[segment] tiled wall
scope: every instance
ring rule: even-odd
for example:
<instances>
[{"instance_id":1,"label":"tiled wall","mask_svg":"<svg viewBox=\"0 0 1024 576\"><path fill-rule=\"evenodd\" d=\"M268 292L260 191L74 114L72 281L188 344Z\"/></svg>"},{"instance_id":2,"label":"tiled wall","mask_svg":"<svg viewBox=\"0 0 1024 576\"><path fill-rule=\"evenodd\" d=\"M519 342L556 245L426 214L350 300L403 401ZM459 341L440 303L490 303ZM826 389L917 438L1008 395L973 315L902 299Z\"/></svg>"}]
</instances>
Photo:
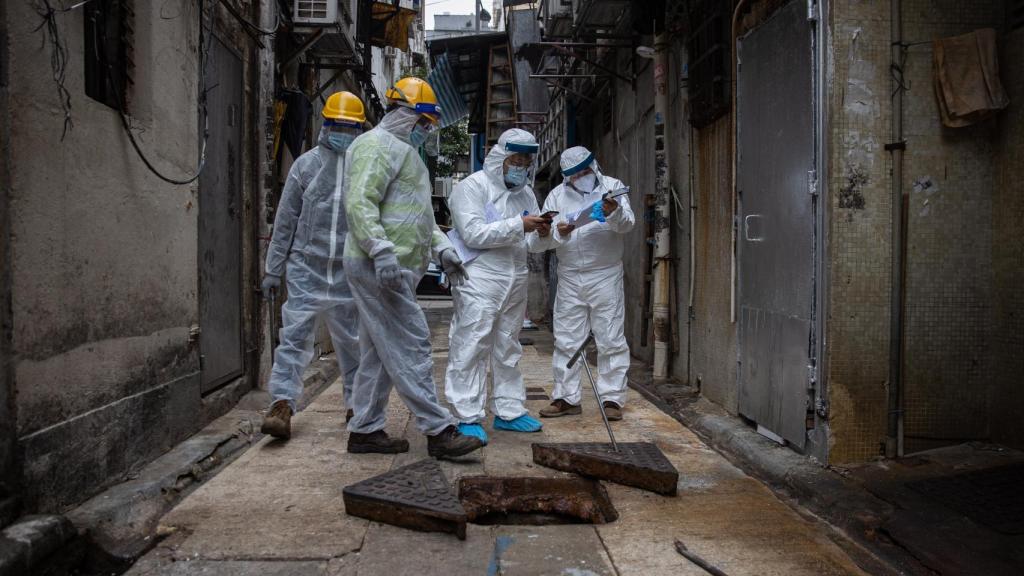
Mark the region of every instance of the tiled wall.
<instances>
[{"instance_id":1,"label":"tiled wall","mask_svg":"<svg viewBox=\"0 0 1024 576\"><path fill-rule=\"evenodd\" d=\"M932 89L932 57L930 43L909 47L904 67L907 89L904 98L904 186L909 192L905 343L906 447L909 452L963 439L988 438L992 381L997 370L991 353L993 337L993 193L999 147L997 122L989 121L969 128L943 129ZM834 462L865 460L879 454L886 430L889 329L890 245L890 154L884 151L890 131L889 3L846 0L832 4L829 102L831 129L830 233L829 372L832 430L830 460ZM1001 25L1004 5L1000 0L903 1L904 41L913 43L964 33L977 28Z\"/></svg>"},{"instance_id":2,"label":"tiled wall","mask_svg":"<svg viewBox=\"0 0 1024 576\"><path fill-rule=\"evenodd\" d=\"M994 316L992 344L993 348L993 374L995 386L992 398L992 436L994 440L1020 448L1024 447L1024 387L1021 380L1024 375L1024 231L1021 220L1024 215L1024 64L1024 27L1005 35L1001 53L1002 79L1011 101L1009 108L1002 113L998 120L1000 131L996 154L997 172L992 197L992 257L994 280L992 309Z\"/></svg>"}]
</instances>

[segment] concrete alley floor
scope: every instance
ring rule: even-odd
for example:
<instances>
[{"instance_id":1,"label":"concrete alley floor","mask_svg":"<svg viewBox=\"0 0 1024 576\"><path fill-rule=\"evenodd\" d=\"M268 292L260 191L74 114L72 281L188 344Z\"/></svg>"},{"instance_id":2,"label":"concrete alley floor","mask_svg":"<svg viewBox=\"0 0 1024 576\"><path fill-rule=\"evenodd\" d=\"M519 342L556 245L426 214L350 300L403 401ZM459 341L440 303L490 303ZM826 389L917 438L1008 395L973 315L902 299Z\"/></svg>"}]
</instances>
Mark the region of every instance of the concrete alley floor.
<instances>
[{"instance_id":1,"label":"concrete alley floor","mask_svg":"<svg viewBox=\"0 0 1024 576\"><path fill-rule=\"evenodd\" d=\"M267 437L184 500L162 519L160 533L166 537L127 573L133 576L161 574L243 575L488 575L505 574L624 575L706 575L705 571L675 552L675 539L730 576L863 574L829 527L781 502L772 492L703 444L693 433L635 393L630 396L622 422L613 423L618 441L654 441L680 471L679 496L668 497L614 484L605 484L620 518L606 525L495 526L469 525L465 542L445 534L416 532L345 515L342 487L427 457L425 439L411 423L408 412L397 396L391 400L388 431L410 439L411 452L396 456L347 454L340 381L292 419L293 436L286 444ZM585 396L583 416L548 420L541 434L519 434L489 430L490 444L468 463L441 463L450 482L467 475L518 476L567 476L531 463L531 442L608 441L592 398ZM551 390L550 334L540 331L522 333L537 344L525 347L521 366L527 386ZM451 302L423 302L432 325L436 381L443 382ZM549 401L532 400L528 407L534 414Z\"/></svg>"}]
</instances>

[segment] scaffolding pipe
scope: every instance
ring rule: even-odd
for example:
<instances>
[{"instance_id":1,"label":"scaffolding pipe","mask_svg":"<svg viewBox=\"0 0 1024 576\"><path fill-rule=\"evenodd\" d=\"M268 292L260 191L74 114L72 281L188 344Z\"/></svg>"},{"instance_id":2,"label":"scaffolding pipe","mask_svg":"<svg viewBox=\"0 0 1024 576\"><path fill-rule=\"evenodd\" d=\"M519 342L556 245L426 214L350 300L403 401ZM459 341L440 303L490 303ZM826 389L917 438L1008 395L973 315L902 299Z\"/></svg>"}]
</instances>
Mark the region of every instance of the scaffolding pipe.
<instances>
[{"instance_id":1,"label":"scaffolding pipe","mask_svg":"<svg viewBox=\"0 0 1024 576\"><path fill-rule=\"evenodd\" d=\"M667 151L669 44L669 36L664 32L657 35L655 39L654 74L654 112L655 206L654 232L655 242L654 248L652 313L654 333L654 348L653 377L656 381L668 379L669 354L671 345L670 299L671 266L670 207L670 189L669 159Z\"/></svg>"}]
</instances>

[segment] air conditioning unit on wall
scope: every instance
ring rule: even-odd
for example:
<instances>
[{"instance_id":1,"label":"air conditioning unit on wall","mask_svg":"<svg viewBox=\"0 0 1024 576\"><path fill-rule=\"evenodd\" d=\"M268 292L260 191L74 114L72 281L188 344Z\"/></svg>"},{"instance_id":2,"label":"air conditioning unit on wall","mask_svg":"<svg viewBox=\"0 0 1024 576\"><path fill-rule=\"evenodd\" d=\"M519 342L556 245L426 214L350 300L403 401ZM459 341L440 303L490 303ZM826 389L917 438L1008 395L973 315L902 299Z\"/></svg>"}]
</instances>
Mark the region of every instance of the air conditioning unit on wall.
<instances>
[{"instance_id":1,"label":"air conditioning unit on wall","mask_svg":"<svg viewBox=\"0 0 1024 576\"><path fill-rule=\"evenodd\" d=\"M335 25L338 21L338 0L293 0L293 22L298 25Z\"/></svg>"}]
</instances>

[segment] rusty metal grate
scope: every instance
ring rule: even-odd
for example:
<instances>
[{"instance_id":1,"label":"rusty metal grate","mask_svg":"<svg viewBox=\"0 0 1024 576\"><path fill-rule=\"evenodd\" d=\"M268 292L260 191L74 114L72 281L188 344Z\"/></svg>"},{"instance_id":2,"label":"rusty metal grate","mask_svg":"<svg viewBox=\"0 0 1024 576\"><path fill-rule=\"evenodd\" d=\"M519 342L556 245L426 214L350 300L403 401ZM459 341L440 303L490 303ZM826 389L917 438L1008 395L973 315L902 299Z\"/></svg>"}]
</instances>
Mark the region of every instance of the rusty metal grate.
<instances>
[{"instance_id":1,"label":"rusty metal grate","mask_svg":"<svg viewBox=\"0 0 1024 576\"><path fill-rule=\"evenodd\" d=\"M547 467L644 489L665 495L675 496L677 490L678 472L655 444L642 442L638 443L619 443L619 452L615 451L610 443L553 443L532 445L534 462Z\"/></svg>"},{"instance_id":2,"label":"rusty metal grate","mask_svg":"<svg viewBox=\"0 0 1024 576\"><path fill-rule=\"evenodd\" d=\"M981 524L1001 533L1016 535L1024 534L1024 463L949 476L934 478L908 483L906 487L927 496Z\"/></svg>"},{"instance_id":3,"label":"rusty metal grate","mask_svg":"<svg viewBox=\"0 0 1024 576\"><path fill-rule=\"evenodd\" d=\"M416 530L453 533L461 539L466 538L466 514L460 502L452 492L448 481L436 460L427 459L393 470L346 487L342 491L347 514Z\"/></svg>"}]
</instances>

